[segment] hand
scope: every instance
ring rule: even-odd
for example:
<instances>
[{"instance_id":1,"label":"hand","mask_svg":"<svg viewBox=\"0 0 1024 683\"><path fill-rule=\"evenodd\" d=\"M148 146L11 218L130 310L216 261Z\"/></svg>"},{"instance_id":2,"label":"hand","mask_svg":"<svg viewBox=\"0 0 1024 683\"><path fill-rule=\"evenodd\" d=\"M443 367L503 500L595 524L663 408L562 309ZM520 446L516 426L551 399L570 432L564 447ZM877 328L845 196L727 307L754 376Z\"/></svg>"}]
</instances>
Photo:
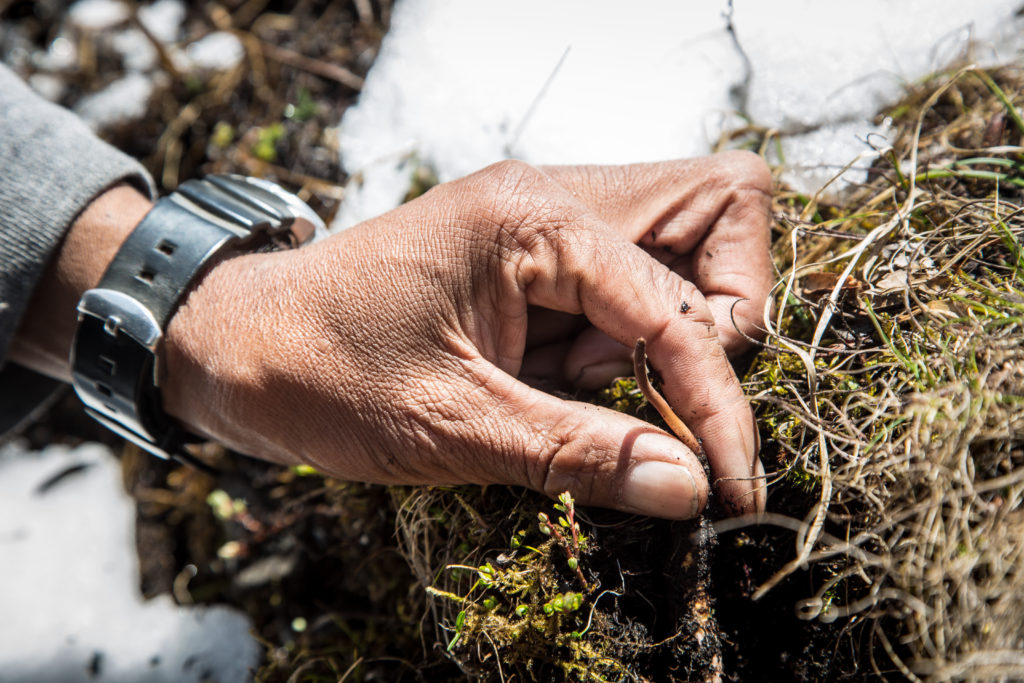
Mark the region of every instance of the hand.
<instances>
[{"instance_id":1,"label":"hand","mask_svg":"<svg viewBox=\"0 0 1024 683\"><path fill-rule=\"evenodd\" d=\"M242 256L220 263L207 274L172 319L166 340L163 385L166 410L190 426L246 453L286 463L308 463L333 477L385 483L503 483L527 486L554 495L567 489L581 502L670 518L694 517L706 503L709 485L695 456L675 438L638 419L587 404L562 400L517 380L521 372L564 374L591 386L604 382L639 336L646 337L652 365L662 376L667 399L704 443L715 478L727 478L716 488L734 512L761 509L765 497L757 458L755 422L725 353L744 346L729 313L745 334L753 334L770 284L768 216L769 173L757 156L735 153L693 161L614 167L537 168L507 161L438 188L390 213L302 250ZM573 338L580 314L591 326Z\"/></svg>"}]
</instances>

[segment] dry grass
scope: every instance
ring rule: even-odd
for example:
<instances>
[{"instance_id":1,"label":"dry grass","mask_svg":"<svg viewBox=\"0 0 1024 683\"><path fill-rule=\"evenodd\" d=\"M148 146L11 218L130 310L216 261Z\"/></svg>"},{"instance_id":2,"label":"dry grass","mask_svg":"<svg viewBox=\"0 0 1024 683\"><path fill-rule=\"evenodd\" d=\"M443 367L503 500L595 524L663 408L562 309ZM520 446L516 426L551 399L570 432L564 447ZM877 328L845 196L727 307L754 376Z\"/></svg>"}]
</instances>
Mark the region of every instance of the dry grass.
<instances>
[{"instance_id":1,"label":"dry grass","mask_svg":"<svg viewBox=\"0 0 1024 683\"><path fill-rule=\"evenodd\" d=\"M899 133L891 148L881 150L874 178L837 207L784 195L777 200L783 236L776 242L780 275L773 310L765 313L768 341L746 382L766 434L765 456L780 465L774 486L797 486L814 492L817 502L803 520L772 513L765 521L797 530L796 550L790 562L754 592L756 600L797 569L823 565L832 577L796 607L803 619L870 621L872 638L864 656L877 673L894 667L911 681L1024 677L1024 378L1024 275L1021 135L1024 130L1017 108L1024 96L1021 70L1008 68L989 73L968 68L924 84L892 113Z\"/></svg>"}]
</instances>

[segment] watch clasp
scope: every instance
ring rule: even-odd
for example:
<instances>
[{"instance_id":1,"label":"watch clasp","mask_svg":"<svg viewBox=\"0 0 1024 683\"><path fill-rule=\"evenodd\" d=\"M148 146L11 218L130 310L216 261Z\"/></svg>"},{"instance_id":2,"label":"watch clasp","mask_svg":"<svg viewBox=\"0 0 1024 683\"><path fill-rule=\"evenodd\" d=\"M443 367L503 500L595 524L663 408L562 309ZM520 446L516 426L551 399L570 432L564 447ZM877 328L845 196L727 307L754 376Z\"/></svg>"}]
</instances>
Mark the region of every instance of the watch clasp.
<instances>
[{"instance_id":1,"label":"watch clasp","mask_svg":"<svg viewBox=\"0 0 1024 683\"><path fill-rule=\"evenodd\" d=\"M85 292L78 304L79 319L87 315L103 321L105 331L112 336L122 333L154 353L162 335L162 330L152 313L136 299L116 290L96 288Z\"/></svg>"}]
</instances>

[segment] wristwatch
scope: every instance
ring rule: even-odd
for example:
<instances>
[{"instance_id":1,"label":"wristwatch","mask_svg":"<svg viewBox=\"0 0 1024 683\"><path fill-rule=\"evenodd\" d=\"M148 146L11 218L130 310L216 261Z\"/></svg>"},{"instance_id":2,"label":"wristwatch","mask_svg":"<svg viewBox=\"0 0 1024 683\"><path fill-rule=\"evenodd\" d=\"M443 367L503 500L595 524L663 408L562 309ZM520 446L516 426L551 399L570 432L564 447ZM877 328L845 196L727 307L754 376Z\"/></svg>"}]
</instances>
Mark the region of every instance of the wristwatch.
<instances>
[{"instance_id":1,"label":"wristwatch","mask_svg":"<svg viewBox=\"0 0 1024 683\"><path fill-rule=\"evenodd\" d=\"M180 428L162 409L159 385L158 353L169 321L193 281L216 260L232 254L300 246L324 230L324 224L306 204L274 183L262 179L232 175L214 175L185 182L173 193L159 200L124 242L95 289L87 290L78 303L78 324L70 358L74 387L88 414L118 434L159 457L195 462L182 446L201 440Z\"/></svg>"}]
</instances>

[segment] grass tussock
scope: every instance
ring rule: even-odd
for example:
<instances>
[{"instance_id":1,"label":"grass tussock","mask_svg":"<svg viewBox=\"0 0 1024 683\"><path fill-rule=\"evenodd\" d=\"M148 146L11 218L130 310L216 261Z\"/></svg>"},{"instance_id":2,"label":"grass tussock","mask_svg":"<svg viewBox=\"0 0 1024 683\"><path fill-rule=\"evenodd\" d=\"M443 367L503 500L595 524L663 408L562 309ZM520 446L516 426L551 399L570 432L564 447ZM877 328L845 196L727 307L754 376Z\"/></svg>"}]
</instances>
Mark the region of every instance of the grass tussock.
<instances>
[{"instance_id":1,"label":"grass tussock","mask_svg":"<svg viewBox=\"0 0 1024 683\"><path fill-rule=\"evenodd\" d=\"M925 82L891 113L897 133L891 147L883 149L868 181L837 206L782 193L777 200L781 233L775 248L780 272L773 309L765 312L766 345L746 378L765 438L762 456L777 466L769 490L803 489L814 502L802 519L775 511L763 521L796 530L796 543L789 562L759 586L752 597L760 599L797 570L819 567L816 590L795 606L802 619L863 624L870 634L861 647L862 667L911 679L1021 678L1024 674L1024 256L1020 239L1024 230L1022 121L1018 109L1024 99L1024 74L1014 67L985 72L969 68ZM738 525L724 521L719 532Z\"/></svg>"}]
</instances>

